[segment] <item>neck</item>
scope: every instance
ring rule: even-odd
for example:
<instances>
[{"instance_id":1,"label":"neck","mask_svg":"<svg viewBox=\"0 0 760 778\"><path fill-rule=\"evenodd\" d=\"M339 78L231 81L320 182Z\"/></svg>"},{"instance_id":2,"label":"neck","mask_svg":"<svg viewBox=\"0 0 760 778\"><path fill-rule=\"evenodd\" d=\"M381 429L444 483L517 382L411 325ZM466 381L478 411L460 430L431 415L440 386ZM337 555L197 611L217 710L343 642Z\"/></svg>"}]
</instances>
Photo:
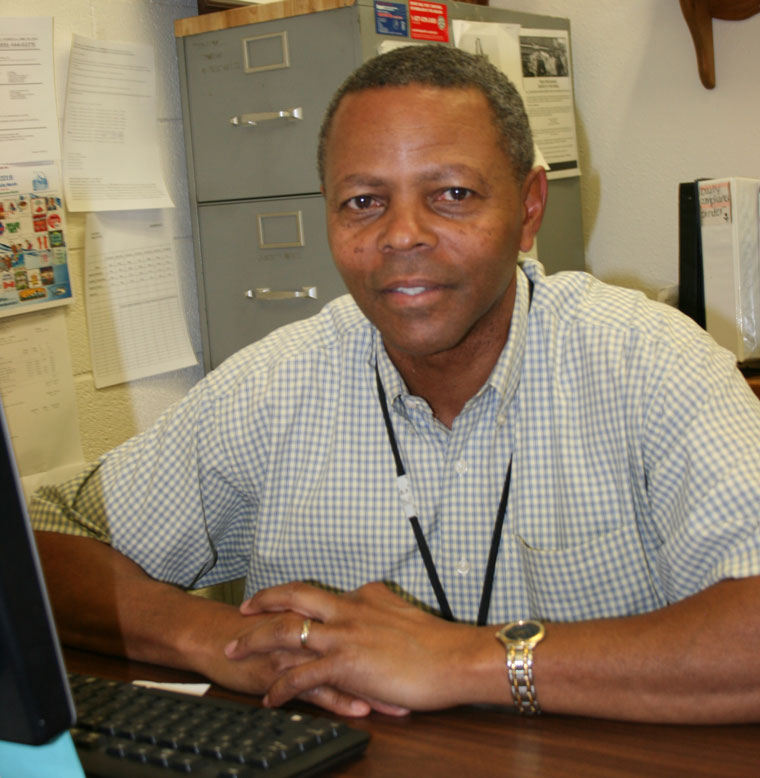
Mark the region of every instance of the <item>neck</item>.
<instances>
[{"instance_id":1,"label":"neck","mask_svg":"<svg viewBox=\"0 0 760 778\"><path fill-rule=\"evenodd\" d=\"M475 395L485 382L495 364L495 359L489 367L483 366L476 370L469 361L461 370L455 372L446 367L433 365L410 372L400 371L411 393L421 397L427 401L431 408L435 417L449 429L469 399Z\"/></svg>"},{"instance_id":2,"label":"neck","mask_svg":"<svg viewBox=\"0 0 760 778\"><path fill-rule=\"evenodd\" d=\"M470 332L463 342L452 349L430 355L420 356L392 349L386 344L386 350L405 382L410 392L426 400L437 419L450 428L468 400L476 394L489 377L507 341L514 303L516 285L513 281L501 303L502 314L489 317L489 325Z\"/></svg>"}]
</instances>

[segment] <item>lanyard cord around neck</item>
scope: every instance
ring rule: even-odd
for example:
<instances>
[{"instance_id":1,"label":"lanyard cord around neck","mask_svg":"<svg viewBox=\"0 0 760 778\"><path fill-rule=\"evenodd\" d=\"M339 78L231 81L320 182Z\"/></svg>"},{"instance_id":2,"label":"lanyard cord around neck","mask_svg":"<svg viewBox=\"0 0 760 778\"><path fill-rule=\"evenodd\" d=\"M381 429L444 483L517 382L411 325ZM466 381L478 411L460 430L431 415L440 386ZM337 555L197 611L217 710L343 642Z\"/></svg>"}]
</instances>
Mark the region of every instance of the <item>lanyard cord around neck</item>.
<instances>
[{"instance_id":1,"label":"lanyard cord around neck","mask_svg":"<svg viewBox=\"0 0 760 778\"><path fill-rule=\"evenodd\" d=\"M438 602L442 617L450 621L455 621L429 548L419 523L409 483L399 450L388 408L387 400L376 362L375 369L378 395L389 440L395 462L399 495L411 524L417 544L425 565L430 582ZM509 461L493 531L477 619L477 626L484 626L487 622L493 584L503 525L509 498L512 464L512 455ZM529 295L528 308L532 302L534 287L533 281L528 277Z\"/></svg>"},{"instance_id":2,"label":"lanyard cord around neck","mask_svg":"<svg viewBox=\"0 0 760 778\"><path fill-rule=\"evenodd\" d=\"M387 400L376 364L376 378L379 398L384 420L396 466L398 491L409 519L443 618L450 621L455 621L429 548L419 523L412 497L408 479L399 451L388 408ZM479 627L486 624L489 609L496 563L510 488L512 461L510 457L499 507L493 532L477 620Z\"/></svg>"}]
</instances>

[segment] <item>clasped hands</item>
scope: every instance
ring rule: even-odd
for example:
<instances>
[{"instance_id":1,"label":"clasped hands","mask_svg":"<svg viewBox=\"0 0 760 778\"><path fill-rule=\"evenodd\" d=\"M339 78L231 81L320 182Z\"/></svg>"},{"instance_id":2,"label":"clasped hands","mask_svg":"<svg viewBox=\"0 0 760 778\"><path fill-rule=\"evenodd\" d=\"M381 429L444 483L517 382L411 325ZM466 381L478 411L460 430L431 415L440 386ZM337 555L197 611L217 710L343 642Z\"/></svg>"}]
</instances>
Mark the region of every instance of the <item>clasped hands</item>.
<instances>
[{"instance_id":1,"label":"clasped hands","mask_svg":"<svg viewBox=\"0 0 760 778\"><path fill-rule=\"evenodd\" d=\"M433 709L486 700L482 691L494 682L489 676L495 664L503 669L503 653L493 638L493 627L478 627L448 622L411 605L381 583L370 583L350 593L338 595L303 583L291 583L260 591L241 605L240 614L252 617L239 636L225 647L226 658L236 663L261 654L281 657L274 667L270 662L274 678L265 694L265 705L278 706L297 696L339 714L361 716L373 711L402 716L413 709ZM305 619L311 619L307 636L303 637Z\"/></svg>"}]
</instances>

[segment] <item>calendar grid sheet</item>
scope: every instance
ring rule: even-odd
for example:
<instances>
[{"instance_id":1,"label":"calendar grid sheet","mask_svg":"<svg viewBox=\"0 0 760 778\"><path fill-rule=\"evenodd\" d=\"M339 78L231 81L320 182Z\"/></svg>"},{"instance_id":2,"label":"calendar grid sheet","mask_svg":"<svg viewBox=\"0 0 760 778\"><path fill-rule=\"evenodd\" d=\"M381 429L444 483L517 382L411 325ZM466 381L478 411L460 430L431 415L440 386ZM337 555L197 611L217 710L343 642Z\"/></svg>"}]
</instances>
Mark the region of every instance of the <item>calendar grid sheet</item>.
<instances>
[{"instance_id":1,"label":"calendar grid sheet","mask_svg":"<svg viewBox=\"0 0 760 778\"><path fill-rule=\"evenodd\" d=\"M187 366L190 348L180 298L171 244L99 254L88 258L87 309L96 386L105 386Z\"/></svg>"}]
</instances>

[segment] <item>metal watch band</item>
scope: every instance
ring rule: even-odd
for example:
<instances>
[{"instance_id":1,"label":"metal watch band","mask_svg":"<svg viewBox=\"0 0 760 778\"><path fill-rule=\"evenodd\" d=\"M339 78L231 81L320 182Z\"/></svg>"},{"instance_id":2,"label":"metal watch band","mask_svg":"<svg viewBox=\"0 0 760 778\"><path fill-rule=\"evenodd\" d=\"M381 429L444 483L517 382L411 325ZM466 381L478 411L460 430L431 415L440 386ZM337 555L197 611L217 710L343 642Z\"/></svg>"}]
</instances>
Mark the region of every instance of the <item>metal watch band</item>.
<instances>
[{"instance_id":1,"label":"metal watch band","mask_svg":"<svg viewBox=\"0 0 760 778\"><path fill-rule=\"evenodd\" d=\"M531 646L509 646L507 652L507 671L514 704L519 713L523 715L539 715L541 710L537 700L533 677L533 652Z\"/></svg>"}]
</instances>

